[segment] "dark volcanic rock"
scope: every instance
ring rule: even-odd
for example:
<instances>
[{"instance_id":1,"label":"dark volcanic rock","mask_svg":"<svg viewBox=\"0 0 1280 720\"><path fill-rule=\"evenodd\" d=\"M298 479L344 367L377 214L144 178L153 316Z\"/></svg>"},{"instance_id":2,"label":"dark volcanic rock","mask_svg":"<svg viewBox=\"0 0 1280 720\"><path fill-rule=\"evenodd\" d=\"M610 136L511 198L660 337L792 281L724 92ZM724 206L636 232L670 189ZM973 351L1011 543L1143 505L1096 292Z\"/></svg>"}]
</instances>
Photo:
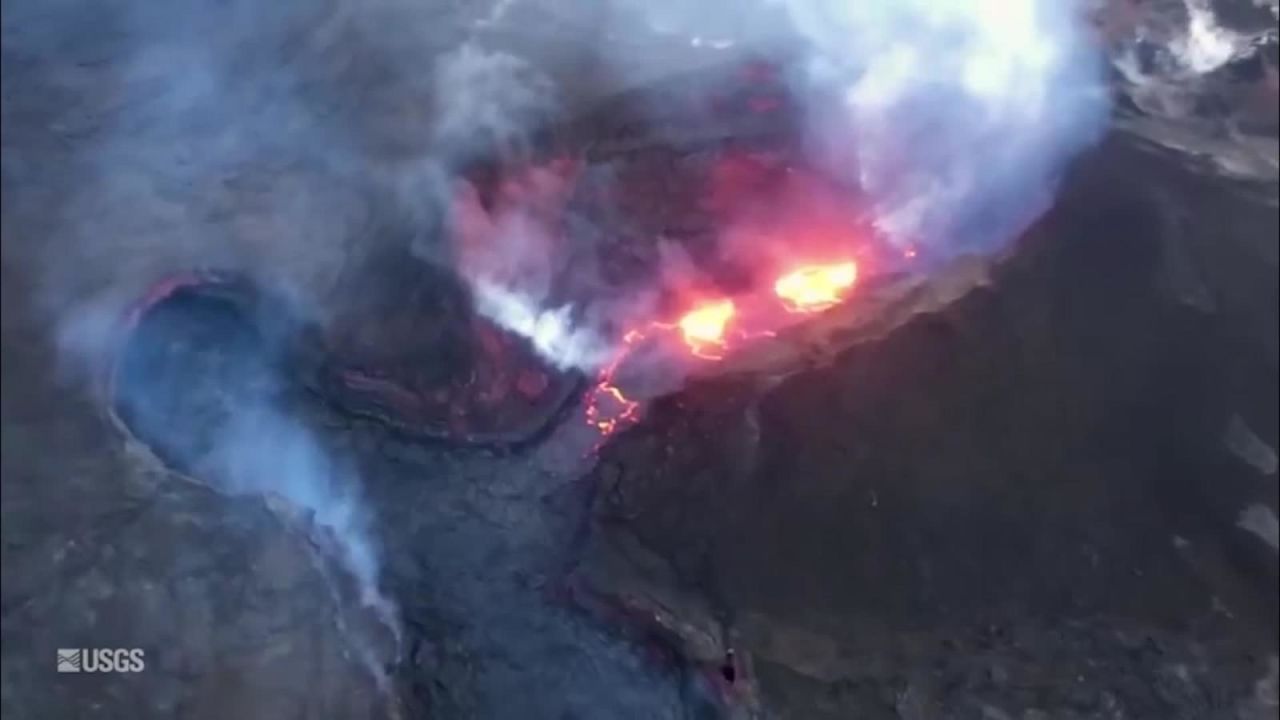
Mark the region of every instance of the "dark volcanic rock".
<instances>
[{"instance_id":1,"label":"dark volcanic rock","mask_svg":"<svg viewBox=\"0 0 1280 720\"><path fill-rule=\"evenodd\" d=\"M918 317L879 341L848 350L827 368L777 381L749 376L706 383L655 404L642 424L618 438L601 454L593 535L579 576L589 587L644 610L685 638L687 655L706 661L727 646L753 658L754 680L767 705L787 715L825 717L1035 716L1223 717L1250 697L1276 651L1276 542L1242 528L1250 511L1275 518L1276 484L1222 442L1236 415L1266 447L1277 447L1276 216L1274 194L1211 184L1119 138L1081 162L1056 208L1023 238L1020 252L996 270L994 282L938 313Z\"/></svg>"},{"instance_id":2,"label":"dark volcanic rock","mask_svg":"<svg viewBox=\"0 0 1280 720\"><path fill-rule=\"evenodd\" d=\"M1219 20L1263 43L1204 76L1165 66L1121 80L1125 127L1228 175L1271 178L1254 186L1201 179L1137 140L1114 139L1085 165L1058 210L1030 235L987 290L843 354L826 368L785 378L747 374L700 385L655 407L648 422L609 447L587 483L576 483L596 439L582 422L559 423L548 441L504 454L385 432L382 424L453 433L444 409L474 393L392 410L390 398L464 387L478 347L447 277L378 253L437 232L436 129L435 60L466 38L525 56L559 82L570 111L655 78L664 116L644 101L616 113L621 126L583 129L587 164L653 182L618 241L667 232L695 244L709 229L682 177L706 167L696 153L731 142L753 152L791 133L769 78L713 98L706 86L734 88L732 56L671 36L608 37L608 4L510 3L52 3L4 4L2 375L0 708L6 717L366 718L370 717L655 718L712 717L717 693L737 709L770 709L782 717L1275 717L1276 285L1274 28ZM375 676L392 657L384 628L354 601L330 541L300 509L258 494L229 497L169 469L106 415L109 404L69 364L102 371L117 315L166 276L213 265L295 295L330 322L322 343L335 367L375 379L328 408L300 401L290 419L314 423L316 445L356 457L382 559L380 583L401 609L403 634L388 700ZM175 403L152 422L185 443L188 377L217 390L219 349L195 328L202 364L180 364L152 398ZM56 674L58 647L144 648L145 672L107 676ZM1188 30L1184 2L1145 2L1121 35L1170 19L1162 50ZM645 67L619 80L595 53L601 38ZM524 415L499 406L476 415L542 423L540 400ZM507 375L504 387L533 395L558 385ZM697 65L719 68L677 90L670 75ZM579 550L578 585L562 588L563 571ZM564 601L586 603L613 622L595 623ZM615 269L624 278L649 260L638 253ZM591 497L590 533L579 520ZM350 410L384 422L353 423Z\"/></svg>"}]
</instances>

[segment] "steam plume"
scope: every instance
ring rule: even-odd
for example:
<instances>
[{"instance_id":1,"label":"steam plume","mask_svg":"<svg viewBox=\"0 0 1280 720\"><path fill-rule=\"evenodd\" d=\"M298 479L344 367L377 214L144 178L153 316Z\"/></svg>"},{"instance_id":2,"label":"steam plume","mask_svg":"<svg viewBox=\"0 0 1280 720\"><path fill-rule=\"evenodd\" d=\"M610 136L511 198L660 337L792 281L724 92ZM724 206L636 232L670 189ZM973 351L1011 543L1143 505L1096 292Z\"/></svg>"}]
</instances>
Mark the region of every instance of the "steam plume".
<instances>
[{"instance_id":1,"label":"steam plume","mask_svg":"<svg viewBox=\"0 0 1280 720\"><path fill-rule=\"evenodd\" d=\"M1046 206L1065 163L1098 135L1107 110L1098 51L1084 33L1073 3L1042 0L917 0L868 3L849 0L790 0L786 5L798 31L808 42L811 81L838 90L838 107L815 128L815 140L831 171L852 178L875 203L877 222L892 240L931 247L944 253L1000 247Z\"/></svg>"},{"instance_id":2,"label":"steam plume","mask_svg":"<svg viewBox=\"0 0 1280 720\"><path fill-rule=\"evenodd\" d=\"M624 8L647 19L647 28L666 38L680 38L693 49L720 48L741 54L785 52L805 59L804 71L792 80L792 89L806 107L812 162L857 188L885 239L902 248L925 248L934 259L1001 248L1051 203L1058 177L1072 157L1098 137L1109 112L1100 54L1075 3L1052 0L913 0L870 2L856 0L778 0L761 4L651 3ZM564 252L544 236L549 231L499 216L489 240L503 257L536 256L538 263L512 275L482 264L460 265L480 300L480 311L530 340L555 364L595 370L610 357L608 324L593 319L643 316L653 288L609 291L555 302L547 290L556 272L579 278L595 273L589 262ZM599 52L622 79L659 75L635 67L656 61L626 50L627 42L617 41ZM743 246L734 241L733 252L769 256L773 248ZM627 32L620 24L604 34L615 38Z\"/></svg>"}]
</instances>

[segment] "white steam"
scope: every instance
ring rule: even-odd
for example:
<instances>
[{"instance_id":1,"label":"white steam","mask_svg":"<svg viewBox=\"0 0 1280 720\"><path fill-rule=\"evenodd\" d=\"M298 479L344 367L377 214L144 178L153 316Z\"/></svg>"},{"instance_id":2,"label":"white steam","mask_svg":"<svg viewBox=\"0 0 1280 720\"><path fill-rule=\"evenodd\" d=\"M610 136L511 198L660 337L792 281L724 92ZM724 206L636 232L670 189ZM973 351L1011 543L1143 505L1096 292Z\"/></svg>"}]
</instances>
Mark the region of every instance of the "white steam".
<instances>
[{"instance_id":1,"label":"white steam","mask_svg":"<svg viewBox=\"0 0 1280 720\"><path fill-rule=\"evenodd\" d=\"M539 354L560 369L599 367L611 358L612 350L608 342L589 327L577 326L573 319L573 306L567 305L543 310L537 297L522 294L506 285L480 278L473 281L472 285L477 311L527 339Z\"/></svg>"},{"instance_id":2,"label":"white steam","mask_svg":"<svg viewBox=\"0 0 1280 720\"><path fill-rule=\"evenodd\" d=\"M368 511L360 495L358 479L354 472L340 467L301 423L265 402L238 413L216 439L209 466L211 480L226 491L239 494L275 495L311 515L311 522L335 538L342 565L352 574L361 595L361 602L374 610L389 629L398 634L399 622L394 606L378 589L380 562L370 528Z\"/></svg>"},{"instance_id":3,"label":"white steam","mask_svg":"<svg viewBox=\"0 0 1280 720\"><path fill-rule=\"evenodd\" d=\"M931 248L937 254L1000 246L1048 204L1058 175L1071 156L1095 138L1107 111L1098 58L1072 3L1047 0L905 0L897 2L857 2L853 0L789 0L785 4L811 58L810 77L818 88L833 88L843 106L824 115L815 129L815 139L829 170L854 180L875 205L876 221L892 241Z\"/></svg>"}]
</instances>

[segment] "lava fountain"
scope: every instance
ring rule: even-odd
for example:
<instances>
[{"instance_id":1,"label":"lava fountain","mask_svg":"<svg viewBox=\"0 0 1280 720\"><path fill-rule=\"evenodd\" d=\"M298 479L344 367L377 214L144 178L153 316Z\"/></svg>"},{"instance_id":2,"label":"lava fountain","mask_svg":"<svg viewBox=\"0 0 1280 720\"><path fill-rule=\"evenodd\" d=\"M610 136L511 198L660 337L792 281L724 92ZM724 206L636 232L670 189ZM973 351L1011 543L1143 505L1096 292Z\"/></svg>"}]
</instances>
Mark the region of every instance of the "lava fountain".
<instances>
[{"instance_id":1,"label":"lava fountain","mask_svg":"<svg viewBox=\"0 0 1280 720\"><path fill-rule=\"evenodd\" d=\"M789 310L796 312L812 312L828 308L840 302L843 294L852 288L857 278L857 263L850 261L826 265L802 267L779 277L774 284L775 293L786 305Z\"/></svg>"},{"instance_id":2,"label":"lava fountain","mask_svg":"<svg viewBox=\"0 0 1280 720\"><path fill-rule=\"evenodd\" d=\"M727 327L736 314L736 307L731 299L721 299L695 307L680 317L676 324L689 351L697 357L714 360L722 358L721 352L725 346L725 335Z\"/></svg>"}]
</instances>

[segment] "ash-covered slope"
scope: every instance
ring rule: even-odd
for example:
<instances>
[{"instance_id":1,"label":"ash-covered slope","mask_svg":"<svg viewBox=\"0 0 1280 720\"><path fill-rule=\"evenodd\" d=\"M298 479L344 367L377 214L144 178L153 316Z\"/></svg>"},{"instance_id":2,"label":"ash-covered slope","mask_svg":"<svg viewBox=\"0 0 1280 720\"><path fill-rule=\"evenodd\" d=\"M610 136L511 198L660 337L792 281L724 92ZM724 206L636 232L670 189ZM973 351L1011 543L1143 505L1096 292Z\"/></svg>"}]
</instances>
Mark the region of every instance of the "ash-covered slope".
<instances>
[{"instance_id":1,"label":"ash-covered slope","mask_svg":"<svg viewBox=\"0 0 1280 720\"><path fill-rule=\"evenodd\" d=\"M597 470L592 536L577 577L610 605L655 625L690 656L714 669L732 649L738 673L729 697L793 717L1093 717L1114 712L1132 718L1269 717L1275 714L1277 358L1276 216L1273 191L1205 179L1120 134L1081 161L1058 202L994 271L991 285L838 354L827 367L781 379L752 373L700 383L653 405L646 420L605 447Z\"/></svg>"}]
</instances>

